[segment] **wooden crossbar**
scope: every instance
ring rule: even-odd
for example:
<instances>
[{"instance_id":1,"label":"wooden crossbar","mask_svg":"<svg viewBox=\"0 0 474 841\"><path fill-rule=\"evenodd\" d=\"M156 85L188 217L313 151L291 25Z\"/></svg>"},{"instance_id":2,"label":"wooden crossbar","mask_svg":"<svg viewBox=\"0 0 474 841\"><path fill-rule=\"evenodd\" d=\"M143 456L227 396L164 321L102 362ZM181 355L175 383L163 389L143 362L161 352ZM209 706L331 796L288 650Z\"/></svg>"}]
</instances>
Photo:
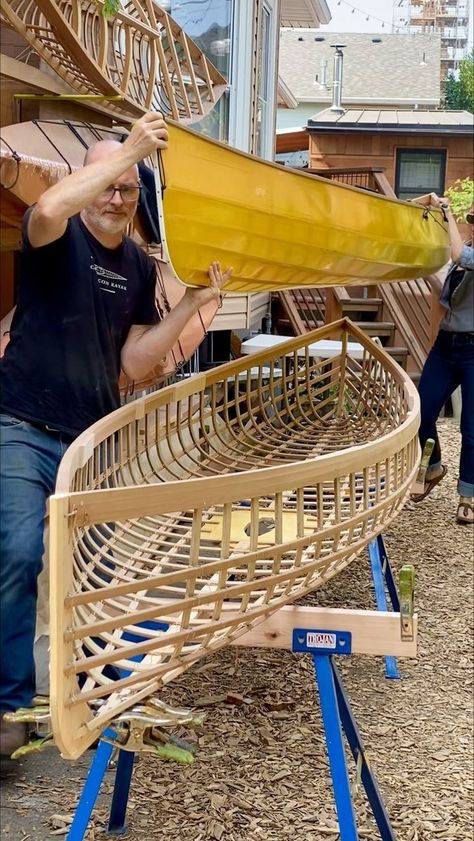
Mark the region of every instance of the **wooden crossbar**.
<instances>
[{"instance_id":1,"label":"wooden crossbar","mask_svg":"<svg viewBox=\"0 0 474 841\"><path fill-rule=\"evenodd\" d=\"M352 653L378 656L417 657L417 615L414 616L414 631L413 640L401 640L401 618L399 612L386 612L374 610L355 610L322 608L310 606L285 605L267 619L244 635L233 641L233 646L267 648L292 650L292 629L299 628L314 629L330 631L349 631L352 635Z\"/></svg>"}]
</instances>

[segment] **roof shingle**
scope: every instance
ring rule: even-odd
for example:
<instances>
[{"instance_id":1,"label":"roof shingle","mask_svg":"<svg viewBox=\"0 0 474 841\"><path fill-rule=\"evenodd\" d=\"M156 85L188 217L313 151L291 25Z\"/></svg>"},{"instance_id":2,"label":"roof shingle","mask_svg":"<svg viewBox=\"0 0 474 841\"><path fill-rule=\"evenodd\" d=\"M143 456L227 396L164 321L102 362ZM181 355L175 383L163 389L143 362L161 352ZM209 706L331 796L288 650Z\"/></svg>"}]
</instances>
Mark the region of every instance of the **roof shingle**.
<instances>
[{"instance_id":1,"label":"roof shingle","mask_svg":"<svg viewBox=\"0 0 474 841\"><path fill-rule=\"evenodd\" d=\"M438 105L440 100L440 35L410 34L321 33L321 30L293 30L281 29L279 74L295 98L300 102L330 103L332 99L333 61L334 52L330 44L345 44L342 95L342 105L353 103L383 105L419 104L426 107ZM321 84L323 62L327 62L327 83L324 88Z\"/></svg>"}]
</instances>

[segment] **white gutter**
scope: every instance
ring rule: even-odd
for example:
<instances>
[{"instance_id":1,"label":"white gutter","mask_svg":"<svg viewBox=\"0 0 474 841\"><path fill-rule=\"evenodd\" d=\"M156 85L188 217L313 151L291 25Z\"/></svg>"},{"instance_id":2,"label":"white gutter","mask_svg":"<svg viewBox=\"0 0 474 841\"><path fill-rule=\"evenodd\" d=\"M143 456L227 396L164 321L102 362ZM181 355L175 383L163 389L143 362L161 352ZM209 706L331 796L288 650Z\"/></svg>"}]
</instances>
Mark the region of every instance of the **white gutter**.
<instances>
[{"instance_id":1,"label":"white gutter","mask_svg":"<svg viewBox=\"0 0 474 841\"><path fill-rule=\"evenodd\" d=\"M432 105L439 108L439 98L425 98L421 97L407 98L378 98L348 97L344 95L343 100L344 105L350 104L355 105L369 105L376 109L382 106L391 106L397 104L414 105L419 104ZM331 105L331 96L321 99L314 97L298 97L293 94L297 100L299 106L300 104Z\"/></svg>"}]
</instances>

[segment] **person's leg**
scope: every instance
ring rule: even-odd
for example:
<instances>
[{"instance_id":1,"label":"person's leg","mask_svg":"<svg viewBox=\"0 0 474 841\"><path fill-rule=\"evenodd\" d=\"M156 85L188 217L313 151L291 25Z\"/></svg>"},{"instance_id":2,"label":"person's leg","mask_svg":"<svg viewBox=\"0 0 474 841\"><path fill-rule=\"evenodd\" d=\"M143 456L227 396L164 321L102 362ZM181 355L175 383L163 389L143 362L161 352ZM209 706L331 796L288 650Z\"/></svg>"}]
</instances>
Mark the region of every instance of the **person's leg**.
<instances>
[{"instance_id":1,"label":"person's leg","mask_svg":"<svg viewBox=\"0 0 474 841\"><path fill-rule=\"evenodd\" d=\"M427 479L433 478L442 472L441 451L436 425L440 412L447 400L459 383L459 372L453 360L453 351L450 337L439 335L426 360L419 383L420 408L421 416L419 434L420 445L422 450L428 438L434 439L435 444L427 473Z\"/></svg>"},{"instance_id":2,"label":"person's leg","mask_svg":"<svg viewBox=\"0 0 474 841\"><path fill-rule=\"evenodd\" d=\"M464 343L459 345L457 352L457 360L461 377L461 392L462 406L460 427L461 434L460 470L457 490L460 497L457 518L459 522L468 523L474 522L474 507L473 503L474 495L474 336L470 342L467 336Z\"/></svg>"},{"instance_id":3,"label":"person's leg","mask_svg":"<svg viewBox=\"0 0 474 841\"><path fill-rule=\"evenodd\" d=\"M0 466L0 619L0 714L30 705L35 691L33 648L36 614L37 578L42 565L44 520L47 496L53 491L58 466L65 448L58 439L8 415L1 415L0 420L1 451Z\"/></svg>"}]
</instances>

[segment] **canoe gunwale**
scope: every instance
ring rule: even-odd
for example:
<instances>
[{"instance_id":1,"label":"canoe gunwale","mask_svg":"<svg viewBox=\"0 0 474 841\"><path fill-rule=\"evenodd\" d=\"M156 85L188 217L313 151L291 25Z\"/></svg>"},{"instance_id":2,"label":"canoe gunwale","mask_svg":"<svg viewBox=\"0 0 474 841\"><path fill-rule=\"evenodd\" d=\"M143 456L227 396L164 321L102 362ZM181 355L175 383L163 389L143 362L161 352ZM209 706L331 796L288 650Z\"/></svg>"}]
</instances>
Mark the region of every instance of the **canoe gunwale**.
<instances>
[{"instance_id":1,"label":"canoe gunwale","mask_svg":"<svg viewBox=\"0 0 474 841\"><path fill-rule=\"evenodd\" d=\"M261 351L248 357L221 365L204 373L200 373L182 382L170 385L133 403L121 407L83 432L69 447L61 463L56 480L55 494L67 494L71 500L71 511L76 507L79 520L86 501L92 505L95 494L102 498L107 494L113 494L114 504L119 504L120 497L126 496L127 488L117 488L86 492L71 492L71 483L77 470L85 465L95 447L120 430L125 424L143 419L146 413L186 398L227 378L233 377L253 366L262 365L275 358L275 355L291 353L316 341L340 334L351 336L366 348L392 375L405 390L408 410L408 417L399 427L379 439L378 446L382 448L392 441L395 436L401 441L408 441L418 423L419 399L417 389L409 376L398 366L396 362L347 318L338 321L286 342L275 349ZM360 465L364 464L368 450L376 446L377 442L369 442L344 450L340 453L324 455L300 464L302 470L308 465L320 475L331 464L331 470L344 472L344 461L349 453ZM231 478L245 477L247 483L251 476L257 486L263 485L271 475L275 481L286 474L287 467L271 466L256 472L264 477L262 484L255 476L256 471L242 471L237 473L228 473L212 480L218 488ZM149 495L152 499L151 505L157 505L161 496L166 497L158 484L143 488L144 496ZM187 479L197 489L204 479L209 484L209 477ZM169 491L180 486L179 482L165 482L165 486ZM87 515L92 516L92 508ZM156 512L165 510L160 507ZM168 511L176 510L170 507Z\"/></svg>"}]
</instances>

